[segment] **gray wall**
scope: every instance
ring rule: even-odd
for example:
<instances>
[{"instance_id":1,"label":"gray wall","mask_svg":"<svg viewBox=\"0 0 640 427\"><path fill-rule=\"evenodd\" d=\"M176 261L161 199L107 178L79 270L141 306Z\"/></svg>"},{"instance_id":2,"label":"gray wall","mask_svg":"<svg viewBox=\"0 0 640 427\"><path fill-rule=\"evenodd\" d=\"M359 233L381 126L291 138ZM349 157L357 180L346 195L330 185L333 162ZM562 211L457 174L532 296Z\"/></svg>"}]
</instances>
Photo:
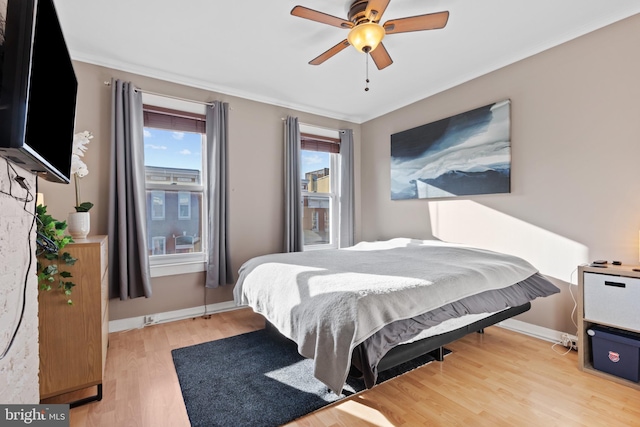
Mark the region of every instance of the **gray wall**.
<instances>
[{"instance_id":1,"label":"gray wall","mask_svg":"<svg viewBox=\"0 0 640 427\"><path fill-rule=\"evenodd\" d=\"M470 244L522 256L556 281L563 294L534 303L534 309L518 318L533 324L561 331L576 331L569 317L574 304L568 292L570 282L577 283L577 264L600 258L638 264L638 253L640 160L640 16L635 16L363 124L361 169L362 239L373 240L397 236L430 237ZM510 194L488 195L451 199L390 201L389 159L391 134L504 99L511 99L512 189Z\"/></svg>"}]
</instances>

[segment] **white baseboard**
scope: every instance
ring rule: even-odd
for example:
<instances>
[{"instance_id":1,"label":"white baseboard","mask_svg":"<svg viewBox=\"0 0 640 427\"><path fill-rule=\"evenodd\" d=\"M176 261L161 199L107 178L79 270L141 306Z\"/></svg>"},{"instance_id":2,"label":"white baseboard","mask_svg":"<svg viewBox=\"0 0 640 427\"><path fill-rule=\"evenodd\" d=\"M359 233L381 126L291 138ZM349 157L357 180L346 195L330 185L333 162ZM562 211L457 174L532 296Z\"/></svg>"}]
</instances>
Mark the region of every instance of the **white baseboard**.
<instances>
[{"instance_id":1,"label":"white baseboard","mask_svg":"<svg viewBox=\"0 0 640 427\"><path fill-rule=\"evenodd\" d=\"M138 329L149 325L169 322L197 317L205 314L212 314L242 308L237 306L233 300L224 302L207 305L205 311L205 306L201 306L149 315L109 321L109 332L117 332L134 329ZM154 322L149 324L145 323L146 316L153 316Z\"/></svg>"},{"instance_id":2,"label":"white baseboard","mask_svg":"<svg viewBox=\"0 0 640 427\"><path fill-rule=\"evenodd\" d=\"M507 319L497 324L497 326L530 336L550 342L561 342L563 332L558 331L513 319ZM154 321L152 324L157 324L187 319L204 315L205 311L205 306L198 306L198 307L153 314ZM141 328L150 324L145 324L145 317L150 315L109 321L109 332L118 332L128 330ZM237 306L234 301L206 305L206 314L212 314L242 308Z\"/></svg>"},{"instance_id":3,"label":"white baseboard","mask_svg":"<svg viewBox=\"0 0 640 427\"><path fill-rule=\"evenodd\" d=\"M517 332L540 339L551 342L561 342L562 332L539 326L514 319L507 319L498 323L497 326Z\"/></svg>"}]
</instances>

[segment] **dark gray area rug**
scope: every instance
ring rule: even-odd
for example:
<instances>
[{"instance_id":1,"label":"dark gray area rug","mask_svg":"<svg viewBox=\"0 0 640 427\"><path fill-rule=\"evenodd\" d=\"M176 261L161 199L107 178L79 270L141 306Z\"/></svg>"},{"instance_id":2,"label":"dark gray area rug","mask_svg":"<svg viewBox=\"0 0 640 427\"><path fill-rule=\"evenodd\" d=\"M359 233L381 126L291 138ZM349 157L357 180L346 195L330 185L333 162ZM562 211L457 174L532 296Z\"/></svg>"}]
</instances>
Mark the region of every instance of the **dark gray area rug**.
<instances>
[{"instance_id":1,"label":"dark gray area rug","mask_svg":"<svg viewBox=\"0 0 640 427\"><path fill-rule=\"evenodd\" d=\"M271 329L264 329L245 334L173 350L172 355L187 411L192 427L233 426L246 426L257 427L280 426L344 397L335 395L321 382L313 377L313 362L299 355L294 343ZM381 373L378 379L379 383L434 360L431 356L427 355ZM344 395L349 395L365 389L363 381L349 378Z\"/></svg>"}]
</instances>

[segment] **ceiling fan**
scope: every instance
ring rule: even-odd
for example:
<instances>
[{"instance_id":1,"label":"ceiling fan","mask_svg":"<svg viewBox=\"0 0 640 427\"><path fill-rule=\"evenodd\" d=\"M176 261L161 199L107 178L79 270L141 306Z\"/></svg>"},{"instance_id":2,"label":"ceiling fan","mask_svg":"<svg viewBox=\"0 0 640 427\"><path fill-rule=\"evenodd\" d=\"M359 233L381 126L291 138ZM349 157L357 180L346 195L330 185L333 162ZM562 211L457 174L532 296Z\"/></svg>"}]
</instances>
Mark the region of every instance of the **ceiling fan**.
<instances>
[{"instance_id":1,"label":"ceiling fan","mask_svg":"<svg viewBox=\"0 0 640 427\"><path fill-rule=\"evenodd\" d=\"M358 50L370 55L379 70L381 70L394 63L381 41L387 35L409 32L444 28L447 23L449 15L449 11L414 16L389 20L381 25L380 21L385 10L391 0L355 0L350 4L347 20L301 6L295 6L291 11L292 15L344 29L349 29L350 31L346 39L332 47L308 63L312 65L319 65L335 55L350 45L352 45Z\"/></svg>"}]
</instances>

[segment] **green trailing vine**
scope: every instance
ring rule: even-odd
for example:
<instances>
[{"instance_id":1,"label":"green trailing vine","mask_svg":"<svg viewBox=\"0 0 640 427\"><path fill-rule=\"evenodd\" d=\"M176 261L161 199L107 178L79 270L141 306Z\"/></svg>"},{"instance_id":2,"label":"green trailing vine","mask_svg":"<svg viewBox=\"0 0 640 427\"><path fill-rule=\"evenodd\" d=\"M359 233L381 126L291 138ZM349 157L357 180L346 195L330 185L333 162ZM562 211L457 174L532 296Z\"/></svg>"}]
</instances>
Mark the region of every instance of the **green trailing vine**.
<instances>
[{"instance_id":1,"label":"green trailing vine","mask_svg":"<svg viewBox=\"0 0 640 427\"><path fill-rule=\"evenodd\" d=\"M64 265L74 265L77 259L73 257L67 252L60 252L68 243L74 242L72 238L64 234L67 227L66 221L58 221L47 213L46 205L38 205L36 209L38 226L37 231L38 238L37 271L39 289L45 291L49 291L56 285L68 297L67 304L72 305L73 301L69 298L75 285L70 279L72 276L70 272L64 269ZM48 262L40 262L45 260Z\"/></svg>"}]
</instances>

